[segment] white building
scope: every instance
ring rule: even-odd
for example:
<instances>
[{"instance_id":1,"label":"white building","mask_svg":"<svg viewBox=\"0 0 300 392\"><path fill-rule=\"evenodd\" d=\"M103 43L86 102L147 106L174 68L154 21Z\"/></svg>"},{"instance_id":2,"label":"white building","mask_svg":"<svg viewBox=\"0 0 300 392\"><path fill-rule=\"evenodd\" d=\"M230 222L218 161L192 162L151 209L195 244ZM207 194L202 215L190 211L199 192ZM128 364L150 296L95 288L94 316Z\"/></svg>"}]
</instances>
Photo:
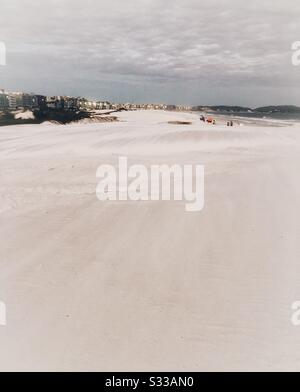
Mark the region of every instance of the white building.
<instances>
[{"instance_id":1,"label":"white building","mask_svg":"<svg viewBox=\"0 0 300 392\"><path fill-rule=\"evenodd\" d=\"M8 94L7 98L8 100L9 109L11 110L15 110L17 107L17 99L15 95L13 94Z\"/></svg>"},{"instance_id":2,"label":"white building","mask_svg":"<svg viewBox=\"0 0 300 392\"><path fill-rule=\"evenodd\" d=\"M9 103L7 97L7 95L2 91L4 90L0 90L0 111L7 110L9 107Z\"/></svg>"}]
</instances>

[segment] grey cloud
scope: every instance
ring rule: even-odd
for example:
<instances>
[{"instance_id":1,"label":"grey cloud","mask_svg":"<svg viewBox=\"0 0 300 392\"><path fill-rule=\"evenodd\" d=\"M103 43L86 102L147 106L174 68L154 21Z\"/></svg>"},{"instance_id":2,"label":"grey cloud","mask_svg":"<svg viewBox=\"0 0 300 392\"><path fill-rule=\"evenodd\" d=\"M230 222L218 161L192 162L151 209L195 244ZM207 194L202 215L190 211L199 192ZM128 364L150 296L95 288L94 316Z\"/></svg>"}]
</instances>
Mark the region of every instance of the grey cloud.
<instances>
[{"instance_id":1,"label":"grey cloud","mask_svg":"<svg viewBox=\"0 0 300 392\"><path fill-rule=\"evenodd\" d=\"M291 91L290 97L300 105L300 97L296 91L300 71L293 68L291 62L291 43L300 39L298 24L300 13L300 3L296 0L253 0L249 3L242 0L133 0L121 1L88 0L84 2L77 0L49 0L45 2L34 0L11 0L1 5L0 24L0 40L6 42L8 50L8 66L0 70L0 85L6 87L34 89L47 93L80 93L100 98L130 100L137 99L145 101L153 100L180 103L184 99L186 103L229 103L255 105L264 100L266 104L281 103L286 97L286 88Z\"/></svg>"}]
</instances>

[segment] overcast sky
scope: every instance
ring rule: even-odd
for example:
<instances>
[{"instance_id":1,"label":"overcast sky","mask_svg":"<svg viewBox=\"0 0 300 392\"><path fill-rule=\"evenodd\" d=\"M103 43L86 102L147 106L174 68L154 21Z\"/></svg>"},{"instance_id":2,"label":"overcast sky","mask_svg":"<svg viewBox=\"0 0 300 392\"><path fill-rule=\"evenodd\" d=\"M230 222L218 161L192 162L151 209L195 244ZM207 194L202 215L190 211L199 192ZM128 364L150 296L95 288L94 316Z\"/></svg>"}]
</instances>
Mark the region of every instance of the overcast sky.
<instances>
[{"instance_id":1,"label":"overcast sky","mask_svg":"<svg viewBox=\"0 0 300 392\"><path fill-rule=\"evenodd\" d=\"M300 0L80 0L0 0L0 41L5 42L7 49L7 66L0 66L0 87L12 90L21 90L47 94L81 95L93 98L122 102L163 102L181 104L228 104L245 105L254 107L271 104L300 104L300 67L291 66L291 46L294 41L300 41Z\"/></svg>"}]
</instances>

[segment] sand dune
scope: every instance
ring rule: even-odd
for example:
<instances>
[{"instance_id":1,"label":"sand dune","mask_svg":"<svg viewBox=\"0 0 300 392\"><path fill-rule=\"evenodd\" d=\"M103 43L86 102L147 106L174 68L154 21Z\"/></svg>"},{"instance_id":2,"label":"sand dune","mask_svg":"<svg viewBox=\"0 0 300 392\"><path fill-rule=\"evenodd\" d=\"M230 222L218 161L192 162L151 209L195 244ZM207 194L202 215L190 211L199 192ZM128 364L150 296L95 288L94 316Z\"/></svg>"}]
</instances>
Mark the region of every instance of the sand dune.
<instances>
[{"instance_id":1,"label":"sand dune","mask_svg":"<svg viewBox=\"0 0 300 392\"><path fill-rule=\"evenodd\" d=\"M7 327L0 327L0 370L71 370L134 371L157 370L161 371L198 370L300 370L300 329L291 324L291 304L300 299L300 181L300 126L273 127L249 126L228 128L222 123L212 126L201 123L196 114L142 111L117 114L120 122L99 124L45 125L0 127L0 298L7 306ZM205 164L205 209L198 213L187 213L180 202L99 202L96 197L96 169L103 163L116 163L119 155L126 155L131 163ZM169 124L170 121L192 122L190 125Z\"/></svg>"}]
</instances>

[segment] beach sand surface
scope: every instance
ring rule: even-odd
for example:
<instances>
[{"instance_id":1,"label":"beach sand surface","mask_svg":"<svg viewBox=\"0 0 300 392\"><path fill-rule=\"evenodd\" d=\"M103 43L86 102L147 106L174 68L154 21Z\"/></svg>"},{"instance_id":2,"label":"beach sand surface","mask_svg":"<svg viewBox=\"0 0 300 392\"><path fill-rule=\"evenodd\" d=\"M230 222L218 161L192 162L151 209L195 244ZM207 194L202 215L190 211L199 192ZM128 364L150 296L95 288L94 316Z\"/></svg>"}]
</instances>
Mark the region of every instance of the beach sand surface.
<instances>
[{"instance_id":1,"label":"beach sand surface","mask_svg":"<svg viewBox=\"0 0 300 392\"><path fill-rule=\"evenodd\" d=\"M227 127L223 124L211 125L201 123L196 114L152 111L118 113L119 122L98 124L72 124L64 126L49 124L0 127L0 300L7 305L7 326L0 326L0 370L19 371L300 371L300 328L292 325L292 304L300 299L300 126L266 127L251 125ZM187 213L184 202L100 202L96 196L96 172L99 165L108 163L116 165L120 156L127 156L130 164L199 164L205 166L205 207L201 212ZM177 121L192 122L188 125L169 124Z\"/></svg>"}]
</instances>

